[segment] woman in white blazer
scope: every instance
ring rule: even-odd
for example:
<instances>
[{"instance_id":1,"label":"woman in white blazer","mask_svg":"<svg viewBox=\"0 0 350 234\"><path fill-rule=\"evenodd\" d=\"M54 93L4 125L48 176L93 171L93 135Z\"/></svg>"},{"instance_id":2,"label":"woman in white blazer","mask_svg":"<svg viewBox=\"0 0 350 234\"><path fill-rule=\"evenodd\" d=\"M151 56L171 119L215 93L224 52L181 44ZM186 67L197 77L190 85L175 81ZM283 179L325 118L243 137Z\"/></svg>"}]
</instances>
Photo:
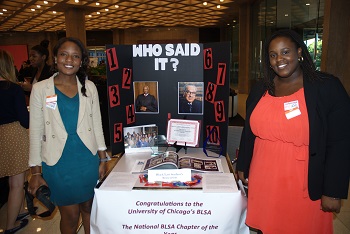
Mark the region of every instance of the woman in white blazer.
<instances>
[{"instance_id":1,"label":"woman in white blazer","mask_svg":"<svg viewBox=\"0 0 350 234\"><path fill-rule=\"evenodd\" d=\"M105 174L106 148L103 134L97 89L93 83L87 79L86 71L89 63L88 54L83 44L77 38L61 38L54 48L54 54L55 68L58 72L48 79L34 85L31 93L30 110L30 148L29 165L31 169L31 177L28 190L34 195L41 185L47 185L51 191L51 200L58 206L61 216L60 228L62 233L73 233L77 230L79 218L81 213L85 232L90 234L90 213L94 191L97 180Z\"/></svg>"}]
</instances>

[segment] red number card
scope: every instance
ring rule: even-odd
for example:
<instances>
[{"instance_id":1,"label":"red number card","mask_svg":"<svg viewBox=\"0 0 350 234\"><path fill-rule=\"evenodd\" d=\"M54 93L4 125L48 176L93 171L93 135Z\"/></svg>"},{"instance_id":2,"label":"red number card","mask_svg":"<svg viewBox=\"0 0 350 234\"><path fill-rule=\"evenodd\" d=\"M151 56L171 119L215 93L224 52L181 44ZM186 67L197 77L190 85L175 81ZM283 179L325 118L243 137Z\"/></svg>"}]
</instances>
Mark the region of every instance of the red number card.
<instances>
[{"instance_id":1,"label":"red number card","mask_svg":"<svg viewBox=\"0 0 350 234\"><path fill-rule=\"evenodd\" d=\"M217 78L216 83L217 85L221 85L221 86L225 84L226 74L226 63L219 63L218 65Z\"/></svg>"},{"instance_id":2,"label":"red number card","mask_svg":"<svg viewBox=\"0 0 350 234\"><path fill-rule=\"evenodd\" d=\"M204 55L203 53L204 59L204 69L211 69L213 68L213 64L212 49L210 48L206 48L208 49L204 49Z\"/></svg>"},{"instance_id":3,"label":"red number card","mask_svg":"<svg viewBox=\"0 0 350 234\"><path fill-rule=\"evenodd\" d=\"M206 130L207 138L209 135L209 142L214 145L220 145L220 135L219 126L208 125L206 126Z\"/></svg>"},{"instance_id":4,"label":"red number card","mask_svg":"<svg viewBox=\"0 0 350 234\"><path fill-rule=\"evenodd\" d=\"M224 102L222 101L217 101L214 103L215 111L215 116L216 122L225 122L225 117Z\"/></svg>"},{"instance_id":5,"label":"red number card","mask_svg":"<svg viewBox=\"0 0 350 234\"><path fill-rule=\"evenodd\" d=\"M205 100L214 104L215 98L216 97L217 85L211 82L208 82L208 84L205 95Z\"/></svg>"},{"instance_id":6,"label":"red number card","mask_svg":"<svg viewBox=\"0 0 350 234\"><path fill-rule=\"evenodd\" d=\"M134 123L136 119L135 114L134 104L130 104L132 105L127 105L126 108L126 114L127 124L129 124Z\"/></svg>"},{"instance_id":7,"label":"red number card","mask_svg":"<svg viewBox=\"0 0 350 234\"><path fill-rule=\"evenodd\" d=\"M119 68L118 61L117 57L116 48L110 48L112 49L107 49L106 51L107 59L109 67L109 70L112 71L113 71Z\"/></svg>"},{"instance_id":8,"label":"red number card","mask_svg":"<svg viewBox=\"0 0 350 234\"><path fill-rule=\"evenodd\" d=\"M121 142L123 140L122 133L122 128L123 130L122 125L123 127L122 123L115 123L114 126L114 143L119 142Z\"/></svg>"},{"instance_id":9,"label":"red number card","mask_svg":"<svg viewBox=\"0 0 350 234\"><path fill-rule=\"evenodd\" d=\"M130 89L131 85L132 69L126 68L124 68L123 71L123 75L122 88L125 89Z\"/></svg>"},{"instance_id":10,"label":"red number card","mask_svg":"<svg viewBox=\"0 0 350 234\"><path fill-rule=\"evenodd\" d=\"M117 85L112 85L114 86L109 86L108 91L109 89L109 98L110 108L112 108L116 106L120 105L120 99L119 86Z\"/></svg>"}]
</instances>

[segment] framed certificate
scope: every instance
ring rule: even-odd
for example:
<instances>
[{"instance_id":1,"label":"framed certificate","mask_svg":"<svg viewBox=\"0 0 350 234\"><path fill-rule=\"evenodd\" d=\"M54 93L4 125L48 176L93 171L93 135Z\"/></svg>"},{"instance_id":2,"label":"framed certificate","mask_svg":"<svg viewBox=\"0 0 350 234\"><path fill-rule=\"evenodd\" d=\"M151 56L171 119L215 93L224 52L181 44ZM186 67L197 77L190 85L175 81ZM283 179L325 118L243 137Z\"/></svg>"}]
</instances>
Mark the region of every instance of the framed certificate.
<instances>
[{"instance_id":1,"label":"framed certificate","mask_svg":"<svg viewBox=\"0 0 350 234\"><path fill-rule=\"evenodd\" d=\"M186 146L198 147L199 143L200 127L200 122L197 120L191 120L175 119L171 119L168 121L167 130L167 138L168 144L175 144L179 145Z\"/></svg>"}]
</instances>

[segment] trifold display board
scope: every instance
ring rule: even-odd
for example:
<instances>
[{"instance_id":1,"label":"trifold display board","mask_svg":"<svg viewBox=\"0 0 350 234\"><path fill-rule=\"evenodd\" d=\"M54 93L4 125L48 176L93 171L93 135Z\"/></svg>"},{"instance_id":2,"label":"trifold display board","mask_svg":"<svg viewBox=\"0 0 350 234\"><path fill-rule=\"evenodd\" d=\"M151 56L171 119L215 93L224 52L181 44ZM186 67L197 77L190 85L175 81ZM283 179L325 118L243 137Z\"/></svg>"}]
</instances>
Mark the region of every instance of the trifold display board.
<instances>
[{"instance_id":1,"label":"trifold display board","mask_svg":"<svg viewBox=\"0 0 350 234\"><path fill-rule=\"evenodd\" d=\"M199 121L200 125L199 148L204 146L207 150L226 155L226 145L228 121L229 82L230 66L230 42L225 42L199 44L195 43L173 44L149 44L127 45L106 45L109 110L109 117L111 140L110 144L113 155L124 152L124 127L154 124L158 126L158 134L166 136L168 119L182 119ZM148 92L148 98L143 95L145 85ZM139 107L143 105L151 105L144 109Z\"/></svg>"}]
</instances>

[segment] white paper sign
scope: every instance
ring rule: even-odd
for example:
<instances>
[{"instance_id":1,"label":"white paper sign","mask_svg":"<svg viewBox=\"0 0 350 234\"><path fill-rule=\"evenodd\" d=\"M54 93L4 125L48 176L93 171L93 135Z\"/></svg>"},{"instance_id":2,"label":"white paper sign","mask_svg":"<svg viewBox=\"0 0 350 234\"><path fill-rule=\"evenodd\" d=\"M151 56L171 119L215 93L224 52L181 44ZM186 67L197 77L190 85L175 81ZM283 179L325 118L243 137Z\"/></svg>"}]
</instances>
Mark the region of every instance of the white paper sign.
<instances>
[{"instance_id":1,"label":"white paper sign","mask_svg":"<svg viewBox=\"0 0 350 234\"><path fill-rule=\"evenodd\" d=\"M148 170L148 182L152 182L151 183L159 181L164 182L170 182L175 181L186 182L191 181L191 170L189 169L167 169L165 170Z\"/></svg>"},{"instance_id":2,"label":"white paper sign","mask_svg":"<svg viewBox=\"0 0 350 234\"><path fill-rule=\"evenodd\" d=\"M218 174L212 173L207 173L209 174L204 173L202 182L203 184L203 192L225 193L231 193L238 192L238 188L237 187L236 182L232 173L222 173Z\"/></svg>"},{"instance_id":3,"label":"white paper sign","mask_svg":"<svg viewBox=\"0 0 350 234\"><path fill-rule=\"evenodd\" d=\"M131 191L135 183L138 178L138 176L125 172L111 172L100 188L100 190L105 190L124 191Z\"/></svg>"}]
</instances>

